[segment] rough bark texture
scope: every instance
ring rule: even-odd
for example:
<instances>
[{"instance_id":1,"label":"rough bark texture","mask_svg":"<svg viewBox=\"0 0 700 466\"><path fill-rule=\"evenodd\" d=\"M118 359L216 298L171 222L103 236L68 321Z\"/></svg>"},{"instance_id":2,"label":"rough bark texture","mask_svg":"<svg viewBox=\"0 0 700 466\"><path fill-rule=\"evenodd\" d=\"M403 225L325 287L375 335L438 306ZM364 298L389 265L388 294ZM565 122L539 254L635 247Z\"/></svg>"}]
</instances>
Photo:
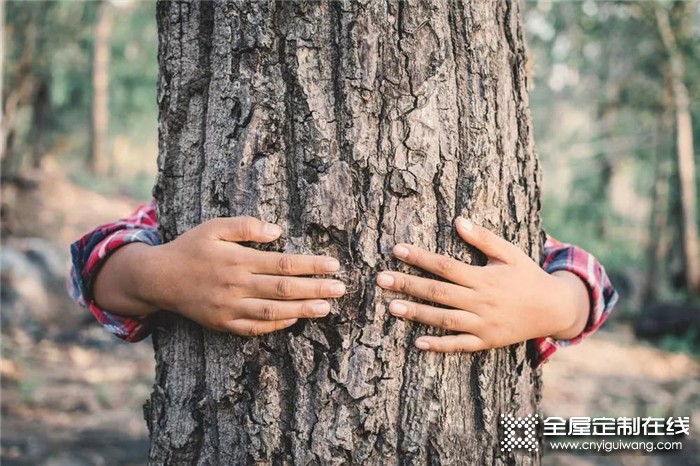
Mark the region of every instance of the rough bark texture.
<instances>
[{"instance_id":1,"label":"rough bark texture","mask_svg":"<svg viewBox=\"0 0 700 466\"><path fill-rule=\"evenodd\" d=\"M389 252L401 240L476 262L484 261L455 236L451 221L461 213L512 240L536 259L541 253L539 178L527 105L524 49L517 3L497 1L432 2L413 2L161 2L158 6L160 78L159 85L160 127L159 174L155 190L163 234L167 241L213 216L253 215L282 225L287 231L274 247L288 252L327 253L340 258L349 293L335 304L330 316L319 321L301 321L289 331L248 339L206 330L170 315L155 332L157 371L154 392L145 410L152 441L150 457L154 464L512 464L517 456L499 450L500 414L534 414L539 400L539 379L524 345L476 354L443 355L418 351L412 346L417 335L439 332L390 317L384 305L391 296L374 285L378 270L400 267ZM518 454L518 464L539 463L539 454Z\"/></svg>"}]
</instances>

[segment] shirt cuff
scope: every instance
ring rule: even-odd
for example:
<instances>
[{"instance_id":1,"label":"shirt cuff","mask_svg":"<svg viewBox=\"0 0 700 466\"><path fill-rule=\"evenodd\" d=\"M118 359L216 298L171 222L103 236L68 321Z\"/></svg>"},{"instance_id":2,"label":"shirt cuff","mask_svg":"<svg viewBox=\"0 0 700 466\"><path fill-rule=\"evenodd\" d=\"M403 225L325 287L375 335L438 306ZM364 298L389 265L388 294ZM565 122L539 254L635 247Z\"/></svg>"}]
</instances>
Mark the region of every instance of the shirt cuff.
<instances>
[{"instance_id":1,"label":"shirt cuff","mask_svg":"<svg viewBox=\"0 0 700 466\"><path fill-rule=\"evenodd\" d=\"M87 263L83 271L83 289L82 303L109 332L126 341L135 342L144 339L150 332L150 316L124 316L116 314L98 306L92 293L95 279L101 267L110 256L121 247L133 243L144 243L152 246L161 244L161 238L156 228L127 228L114 232L107 236L93 249L88 258Z\"/></svg>"},{"instance_id":2,"label":"shirt cuff","mask_svg":"<svg viewBox=\"0 0 700 466\"><path fill-rule=\"evenodd\" d=\"M618 300L618 296L609 279L603 266L596 260L594 256L580 248L569 245L561 245L561 249L545 262L543 267L547 273L551 274L558 271L566 271L574 274L580 278L588 290L590 303L590 314L586 325L581 333L570 339L557 339L550 337L537 338L535 342L537 346L539 356L538 365L543 363L560 348L579 343L600 328L606 320Z\"/></svg>"}]
</instances>

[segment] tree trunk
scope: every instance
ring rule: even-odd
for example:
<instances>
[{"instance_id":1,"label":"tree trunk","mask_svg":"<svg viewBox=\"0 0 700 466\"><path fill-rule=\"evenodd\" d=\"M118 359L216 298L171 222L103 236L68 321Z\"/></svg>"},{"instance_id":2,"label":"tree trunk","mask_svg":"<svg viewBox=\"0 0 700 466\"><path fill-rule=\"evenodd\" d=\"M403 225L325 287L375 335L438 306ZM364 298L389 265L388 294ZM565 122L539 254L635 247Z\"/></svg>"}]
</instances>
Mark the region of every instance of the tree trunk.
<instances>
[{"instance_id":1,"label":"tree trunk","mask_svg":"<svg viewBox=\"0 0 700 466\"><path fill-rule=\"evenodd\" d=\"M641 304L647 305L656 301L660 290L665 269L664 265L669 249L668 232L669 182L671 175L671 159L666 152L666 146L663 136L671 126L668 112L664 110L653 136L653 171L654 175L651 193L651 206L649 226L649 242L647 248L647 262L645 284Z\"/></svg>"},{"instance_id":2,"label":"tree trunk","mask_svg":"<svg viewBox=\"0 0 700 466\"><path fill-rule=\"evenodd\" d=\"M49 120L51 113L50 78L40 78L37 83L36 90L33 97L32 106L31 146L31 167L34 169L41 169L42 163L48 149L46 144L47 136L47 131L49 127Z\"/></svg>"},{"instance_id":3,"label":"tree trunk","mask_svg":"<svg viewBox=\"0 0 700 466\"><path fill-rule=\"evenodd\" d=\"M700 241L698 236L697 213L697 199L695 165L693 143L692 119L689 107L690 101L687 88L684 81L684 67L683 58L677 47L673 31L670 24L668 12L663 5L656 5L656 16L658 28L663 44L668 54L670 78L676 122L676 145L683 225L682 236L686 286L692 293L700 295Z\"/></svg>"},{"instance_id":4,"label":"tree trunk","mask_svg":"<svg viewBox=\"0 0 700 466\"><path fill-rule=\"evenodd\" d=\"M91 172L97 176L105 173L105 150L108 125L109 109L108 105L109 91L109 82L110 38L112 26L112 8L108 0L101 0L98 6L93 49L92 76L92 85L93 89L92 100L89 165Z\"/></svg>"},{"instance_id":5,"label":"tree trunk","mask_svg":"<svg viewBox=\"0 0 700 466\"><path fill-rule=\"evenodd\" d=\"M401 240L479 264L485 259L456 237L451 222L460 213L512 240L537 260L541 254L539 175L527 102L524 49L517 2L494 1L348 2L221 2L164 2L158 3L160 141L158 178L154 189L164 239L170 240L211 217L251 215L282 225L286 232L274 247L287 252L325 253L340 258L349 293L335 304L327 319L301 321L290 330L253 339L212 332L168 313L153 334L157 365L154 390L145 410L151 436L150 461L159 464L515 464L515 453L500 450L500 414L527 415L537 411L540 389L538 371L532 368L532 353L524 344L475 354L434 354L414 349L416 336L439 331L391 317L384 306L393 295L374 286L378 271L402 266L391 257L391 247ZM539 464L539 453L518 453L518 464Z\"/></svg>"},{"instance_id":6,"label":"tree trunk","mask_svg":"<svg viewBox=\"0 0 700 466\"><path fill-rule=\"evenodd\" d=\"M38 33L35 20L37 9L33 8L29 13L29 19L21 45L22 53L15 75L10 83L4 83L1 89L2 95L2 116L0 120L0 169L3 179L10 179L19 173L23 167L21 152L15 150L14 145L18 121L21 108L30 101L35 91L35 74L32 68L32 64L35 59L38 39ZM6 32L4 24L5 19L4 2L0 13L2 17L2 31L3 41ZM4 53L5 44L2 43L0 52ZM8 79L3 68L3 78Z\"/></svg>"}]
</instances>

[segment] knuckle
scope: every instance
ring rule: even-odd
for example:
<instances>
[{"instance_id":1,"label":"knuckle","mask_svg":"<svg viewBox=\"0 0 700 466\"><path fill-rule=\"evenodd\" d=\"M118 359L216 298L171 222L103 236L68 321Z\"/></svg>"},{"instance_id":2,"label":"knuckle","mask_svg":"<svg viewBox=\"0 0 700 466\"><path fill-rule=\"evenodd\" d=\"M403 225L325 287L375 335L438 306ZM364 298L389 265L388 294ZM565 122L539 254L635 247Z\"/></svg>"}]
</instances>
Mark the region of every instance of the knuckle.
<instances>
[{"instance_id":1,"label":"knuckle","mask_svg":"<svg viewBox=\"0 0 700 466\"><path fill-rule=\"evenodd\" d=\"M251 217L246 216L241 218L241 230L243 237L248 238L253 238L255 231L255 220Z\"/></svg>"},{"instance_id":2,"label":"knuckle","mask_svg":"<svg viewBox=\"0 0 700 466\"><path fill-rule=\"evenodd\" d=\"M446 290L444 285L434 283L429 286L428 291L428 296L430 300L436 301L442 299L446 294Z\"/></svg>"},{"instance_id":3,"label":"knuckle","mask_svg":"<svg viewBox=\"0 0 700 466\"><path fill-rule=\"evenodd\" d=\"M277 269L279 273L285 275L292 274L294 270L295 263L294 259L290 256L285 254L279 257L277 264Z\"/></svg>"},{"instance_id":4,"label":"knuckle","mask_svg":"<svg viewBox=\"0 0 700 466\"><path fill-rule=\"evenodd\" d=\"M289 279L283 278L278 281L276 287L276 293L278 297L284 298L288 298L292 296L293 291L292 284Z\"/></svg>"},{"instance_id":5,"label":"knuckle","mask_svg":"<svg viewBox=\"0 0 700 466\"><path fill-rule=\"evenodd\" d=\"M261 312L261 316L263 320L276 320L279 313L278 309L272 304L267 303L262 306Z\"/></svg>"},{"instance_id":6,"label":"knuckle","mask_svg":"<svg viewBox=\"0 0 700 466\"><path fill-rule=\"evenodd\" d=\"M444 313L441 317L439 326L442 328L450 330L456 329L457 325L457 319L453 316L448 313Z\"/></svg>"},{"instance_id":7,"label":"knuckle","mask_svg":"<svg viewBox=\"0 0 700 466\"><path fill-rule=\"evenodd\" d=\"M496 347L495 343L491 337L487 335L488 336L482 336L480 337L481 341L481 345L474 345L478 347L478 350L483 350L492 349Z\"/></svg>"},{"instance_id":8,"label":"knuckle","mask_svg":"<svg viewBox=\"0 0 700 466\"><path fill-rule=\"evenodd\" d=\"M205 326L217 331L223 332L227 331L228 328L226 320L224 318L216 317L212 317L207 321L205 322Z\"/></svg>"},{"instance_id":9,"label":"knuckle","mask_svg":"<svg viewBox=\"0 0 700 466\"><path fill-rule=\"evenodd\" d=\"M314 314L311 303L303 303L298 310L300 316L308 317L312 317L315 315Z\"/></svg>"},{"instance_id":10,"label":"knuckle","mask_svg":"<svg viewBox=\"0 0 700 466\"><path fill-rule=\"evenodd\" d=\"M232 272L226 271L218 274L219 278L221 287L226 293L230 293L238 294L239 291L249 286L248 279L245 274L234 271ZM230 294L226 295L230 298Z\"/></svg>"},{"instance_id":11,"label":"knuckle","mask_svg":"<svg viewBox=\"0 0 700 466\"><path fill-rule=\"evenodd\" d=\"M448 258L440 258L436 264L437 270L439 273L444 274L450 273L453 269L453 262Z\"/></svg>"},{"instance_id":12,"label":"knuckle","mask_svg":"<svg viewBox=\"0 0 700 466\"><path fill-rule=\"evenodd\" d=\"M230 298L230 294L224 291L216 290L212 292L210 299L207 300L207 305L211 308L215 315L220 314L224 312L230 308L231 299Z\"/></svg>"},{"instance_id":13,"label":"knuckle","mask_svg":"<svg viewBox=\"0 0 700 466\"><path fill-rule=\"evenodd\" d=\"M316 288L316 295L315 297L319 298L323 297L327 297L332 295L331 290L331 283L326 281L320 281Z\"/></svg>"},{"instance_id":14,"label":"knuckle","mask_svg":"<svg viewBox=\"0 0 700 466\"><path fill-rule=\"evenodd\" d=\"M411 281L403 276L394 276L395 282L395 287L396 289L410 294L411 286Z\"/></svg>"},{"instance_id":15,"label":"knuckle","mask_svg":"<svg viewBox=\"0 0 700 466\"><path fill-rule=\"evenodd\" d=\"M325 265L325 259L319 259L313 261L313 265L312 267L315 273L318 274L327 274L328 272L325 268L324 263Z\"/></svg>"},{"instance_id":16,"label":"knuckle","mask_svg":"<svg viewBox=\"0 0 700 466\"><path fill-rule=\"evenodd\" d=\"M264 333L264 331L262 327L258 324L252 324L247 328L246 333L247 336L252 337L260 335Z\"/></svg>"}]
</instances>

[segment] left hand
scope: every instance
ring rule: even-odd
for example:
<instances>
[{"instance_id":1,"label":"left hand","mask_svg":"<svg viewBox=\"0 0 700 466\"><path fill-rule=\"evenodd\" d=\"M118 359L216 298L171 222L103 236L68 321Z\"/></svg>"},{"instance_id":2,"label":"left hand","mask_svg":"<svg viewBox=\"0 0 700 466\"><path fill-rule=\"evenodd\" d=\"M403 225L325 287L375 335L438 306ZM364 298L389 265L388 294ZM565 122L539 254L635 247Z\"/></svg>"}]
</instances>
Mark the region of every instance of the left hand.
<instances>
[{"instance_id":1,"label":"left hand","mask_svg":"<svg viewBox=\"0 0 700 466\"><path fill-rule=\"evenodd\" d=\"M452 258L434 253L406 244L395 245L393 252L398 259L444 278L450 282L434 280L397 272L381 272L377 278L377 283L380 287L446 306L437 307L405 300L393 300L389 306L390 314L458 333L444 336L422 336L414 342L418 349L446 352L476 351L505 346L538 337L572 338L582 332L587 322L590 307L587 289L580 278L569 272L546 273L536 263L517 247L486 229L472 224L469 220L459 217L455 223L460 237L480 250L488 257L488 264L482 267L469 265Z\"/></svg>"}]
</instances>

